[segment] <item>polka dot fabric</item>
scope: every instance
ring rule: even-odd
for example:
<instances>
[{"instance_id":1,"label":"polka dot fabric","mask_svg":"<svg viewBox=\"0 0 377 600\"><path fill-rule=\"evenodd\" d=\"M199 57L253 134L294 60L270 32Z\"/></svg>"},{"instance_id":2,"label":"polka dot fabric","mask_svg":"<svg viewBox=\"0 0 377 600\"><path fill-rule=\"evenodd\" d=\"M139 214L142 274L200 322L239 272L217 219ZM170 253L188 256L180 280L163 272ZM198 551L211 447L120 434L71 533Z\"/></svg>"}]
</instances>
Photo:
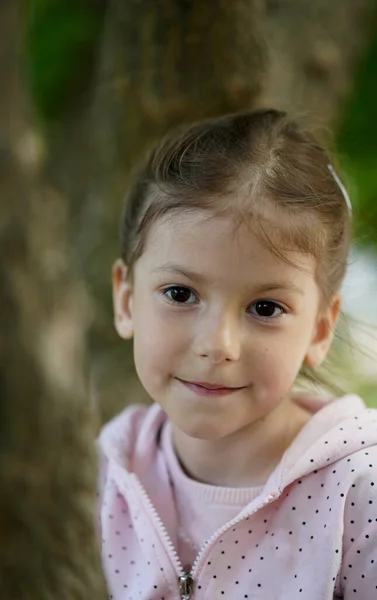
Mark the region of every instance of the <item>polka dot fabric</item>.
<instances>
[{"instance_id":1,"label":"polka dot fabric","mask_svg":"<svg viewBox=\"0 0 377 600\"><path fill-rule=\"evenodd\" d=\"M249 598L253 600L332 600L336 598L366 600L377 598L377 411L367 410L359 398L350 395L319 408L288 450L261 493L231 522L225 525L204 546L191 570L195 585L190 600L218 599L237 600ZM158 435L165 416L156 405L149 409L133 406L104 428L100 440L100 454L103 467L100 486L99 527L102 543L103 564L109 587L109 597L115 600L177 600L181 598L178 579L184 570L175 551L174 497L169 493L164 464L159 458Z\"/></svg>"}]
</instances>

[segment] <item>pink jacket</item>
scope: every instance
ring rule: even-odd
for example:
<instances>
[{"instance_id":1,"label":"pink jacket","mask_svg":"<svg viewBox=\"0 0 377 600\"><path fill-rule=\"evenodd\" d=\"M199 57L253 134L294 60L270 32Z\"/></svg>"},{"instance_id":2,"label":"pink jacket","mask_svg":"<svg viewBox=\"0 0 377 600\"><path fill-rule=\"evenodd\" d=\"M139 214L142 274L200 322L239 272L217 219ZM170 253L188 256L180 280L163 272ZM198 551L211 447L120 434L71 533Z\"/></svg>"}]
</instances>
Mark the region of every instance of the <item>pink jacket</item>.
<instances>
[{"instance_id":1,"label":"pink jacket","mask_svg":"<svg viewBox=\"0 0 377 600\"><path fill-rule=\"evenodd\" d=\"M100 529L102 540L103 563L111 598L115 600L296 600L331 600L335 598L370 600L377 598L377 411L366 408L360 398L351 395L326 403L312 399L308 402L314 415L286 452L264 487L263 492L232 521L224 525L204 545L188 574L175 552L174 526L175 512L174 500L158 441L165 414L159 407L131 406L103 428L99 441L101 464L100 501Z\"/></svg>"}]
</instances>

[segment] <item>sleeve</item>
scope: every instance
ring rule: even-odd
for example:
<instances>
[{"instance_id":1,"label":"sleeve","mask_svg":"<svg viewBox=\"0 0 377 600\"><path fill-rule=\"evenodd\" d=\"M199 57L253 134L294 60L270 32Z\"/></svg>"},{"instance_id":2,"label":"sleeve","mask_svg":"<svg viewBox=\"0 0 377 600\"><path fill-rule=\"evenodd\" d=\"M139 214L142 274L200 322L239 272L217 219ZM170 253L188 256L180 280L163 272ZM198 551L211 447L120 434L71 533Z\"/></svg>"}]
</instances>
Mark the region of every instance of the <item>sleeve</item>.
<instances>
[{"instance_id":1,"label":"sleeve","mask_svg":"<svg viewBox=\"0 0 377 600\"><path fill-rule=\"evenodd\" d=\"M340 587L342 591L344 600L363 600L377 598L377 446L371 452L365 451L360 469L355 468L355 473L359 471L347 495L344 514L343 557L340 578Z\"/></svg>"}]
</instances>

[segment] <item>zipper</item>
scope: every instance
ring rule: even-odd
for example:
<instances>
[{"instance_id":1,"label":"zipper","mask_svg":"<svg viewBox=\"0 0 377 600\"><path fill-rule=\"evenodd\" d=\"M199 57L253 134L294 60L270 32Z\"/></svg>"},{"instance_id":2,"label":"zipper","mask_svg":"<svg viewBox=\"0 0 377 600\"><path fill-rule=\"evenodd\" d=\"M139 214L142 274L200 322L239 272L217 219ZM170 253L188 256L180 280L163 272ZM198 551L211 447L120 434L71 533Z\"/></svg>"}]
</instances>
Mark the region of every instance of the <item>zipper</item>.
<instances>
[{"instance_id":1,"label":"zipper","mask_svg":"<svg viewBox=\"0 0 377 600\"><path fill-rule=\"evenodd\" d=\"M190 573L186 573L186 574L180 576L178 580L179 582L179 587L181 598L181 600L190 600L190 599L192 595L194 585L194 581Z\"/></svg>"},{"instance_id":2,"label":"zipper","mask_svg":"<svg viewBox=\"0 0 377 600\"><path fill-rule=\"evenodd\" d=\"M256 512L277 498L280 494L278 492L274 493L271 493L266 496L265 500L252 511L243 515L242 517L236 517L216 531L204 544L198 554L192 566L191 573L192 577L195 577L198 565L203 557L209 546L213 544L229 529L253 515Z\"/></svg>"},{"instance_id":3,"label":"zipper","mask_svg":"<svg viewBox=\"0 0 377 600\"><path fill-rule=\"evenodd\" d=\"M279 496L279 493L269 493L264 502L258 506L251 512L235 518L219 529L205 542L198 554L193 564L190 572L186 572L181 562L175 547L170 538L166 528L163 522L140 481L136 475L132 474L139 491L152 515L164 541L169 554L178 574L178 581L180 596L181 600L191 600L195 584L195 578L199 563L210 545L214 544L227 530L246 519L263 507Z\"/></svg>"},{"instance_id":4,"label":"zipper","mask_svg":"<svg viewBox=\"0 0 377 600\"><path fill-rule=\"evenodd\" d=\"M165 542L167 550L179 576L178 577L179 592L181 600L190 600L194 589L194 580L191 573L186 572L180 560L175 547L170 538L166 528L163 522L140 481L134 473L133 477L139 491L152 516L164 542Z\"/></svg>"},{"instance_id":5,"label":"zipper","mask_svg":"<svg viewBox=\"0 0 377 600\"><path fill-rule=\"evenodd\" d=\"M153 517L159 531L166 545L167 550L180 578L190 574L185 572L176 550L170 538L166 528L163 522L140 481L136 475L132 473L132 476L138 488L140 493L148 507Z\"/></svg>"}]
</instances>

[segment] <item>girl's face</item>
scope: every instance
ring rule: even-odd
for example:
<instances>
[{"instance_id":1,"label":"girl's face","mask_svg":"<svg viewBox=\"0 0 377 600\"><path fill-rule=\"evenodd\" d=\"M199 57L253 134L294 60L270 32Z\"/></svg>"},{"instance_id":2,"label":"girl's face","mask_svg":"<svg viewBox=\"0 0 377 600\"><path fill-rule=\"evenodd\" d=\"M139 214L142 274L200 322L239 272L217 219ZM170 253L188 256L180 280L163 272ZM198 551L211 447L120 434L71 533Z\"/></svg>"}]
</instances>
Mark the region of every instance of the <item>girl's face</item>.
<instances>
[{"instance_id":1,"label":"girl's face","mask_svg":"<svg viewBox=\"0 0 377 600\"><path fill-rule=\"evenodd\" d=\"M230 217L208 217L208 213L198 211L155 223L151 228L143 254L135 263L131 290L124 264L119 260L114 267L114 290L115 320L118 333L125 338L134 337L134 353L137 372L147 392L166 412L175 426L189 436L205 439L217 439L234 434L264 418L287 398L304 360L313 365L319 364L325 356L331 342L333 328L339 307L339 299L335 299L329 308L319 315L320 294L315 278L315 262L312 257L291 251L289 258L298 268L281 260L263 245L245 224L236 229Z\"/></svg>"}]
</instances>

